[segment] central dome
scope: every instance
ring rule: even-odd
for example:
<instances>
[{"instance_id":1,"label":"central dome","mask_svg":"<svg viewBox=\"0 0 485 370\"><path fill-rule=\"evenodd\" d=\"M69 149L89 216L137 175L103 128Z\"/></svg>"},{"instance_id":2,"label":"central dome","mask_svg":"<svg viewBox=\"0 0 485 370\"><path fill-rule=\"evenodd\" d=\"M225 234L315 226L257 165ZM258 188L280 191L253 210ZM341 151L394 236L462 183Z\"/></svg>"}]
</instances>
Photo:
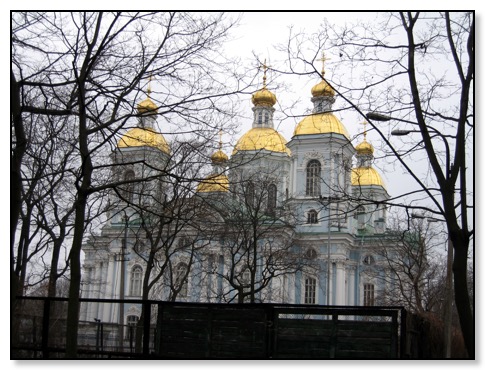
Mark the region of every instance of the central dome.
<instances>
[{"instance_id":1,"label":"central dome","mask_svg":"<svg viewBox=\"0 0 485 370\"><path fill-rule=\"evenodd\" d=\"M210 175L202 181L197 187L197 192L201 193L216 192L227 192L229 189L229 181L227 176L223 174L219 174L215 175Z\"/></svg>"},{"instance_id":2,"label":"central dome","mask_svg":"<svg viewBox=\"0 0 485 370\"><path fill-rule=\"evenodd\" d=\"M135 127L128 131L118 142L118 147L121 148L134 147L138 147L147 146L156 148L167 154L170 154L170 148L162 134L158 133L152 129L146 128Z\"/></svg>"},{"instance_id":3,"label":"central dome","mask_svg":"<svg viewBox=\"0 0 485 370\"><path fill-rule=\"evenodd\" d=\"M286 146L286 139L273 128L252 128L238 140L233 151L233 155L239 151L251 151L268 150L266 151L285 153L290 155L290 150Z\"/></svg>"},{"instance_id":4,"label":"central dome","mask_svg":"<svg viewBox=\"0 0 485 370\"><path fill-rule=\"evenodd\" d=\"M374 168L370 167L360 167L352 169L351 177L351 182L353 186L373 186L371 185L381 186L385 189L385 185L380 175Z\"/></svg>"},{"instance_id":5,"label":"central dome","mask_svg":"<svg viewBox=\"0 0 485 370\"><path fill-rule=\"evenodd\" d=\"M330 133L335 133L340 134L344 136L349 140L349 134L344 126L339 119L335 117L332 113L324 112L326 113L319 113L310 115L304 118L296 127L293 134L294 136L301 135L321 134Z\"/></svg>"}]
</instances>

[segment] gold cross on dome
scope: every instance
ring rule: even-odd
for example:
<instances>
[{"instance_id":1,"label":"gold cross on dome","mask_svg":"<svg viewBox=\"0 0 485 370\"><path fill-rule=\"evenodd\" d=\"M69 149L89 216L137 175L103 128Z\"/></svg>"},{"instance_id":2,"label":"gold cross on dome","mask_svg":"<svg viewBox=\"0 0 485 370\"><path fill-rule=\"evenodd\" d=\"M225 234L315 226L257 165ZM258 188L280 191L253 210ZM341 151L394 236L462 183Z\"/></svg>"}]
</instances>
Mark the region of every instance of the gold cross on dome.
<instances>
[{"instance_id":1,"label":"gold cross on dome","mask_svg":"<svg viewBox=\"0 0 485 370\"><path fill-rule=\"evenodd\" d=\"M322 73L321 71L322 77L325 73L324 69L325 65L325 61L329 60L332 58L328 58L326 57L324 52L322 50L322 56L319 60L318 58L317 61L321 61L322 63Z\"/></svg>"},{"instance_id":2,"label":"gold cross on dome","mask_svg":"<svg viewBox=\"0 0 485 370\"><path fill-rule=\"evenodd\" d=\"M365 119L362 123L364 126L364 131L363 133L364 137L364 141L366 141L367 131L367 125L368 123Z\"/></svg>"},{"instance_id":3,"label":"gold cross on dome","mask_svg":"<svg viewBox=\"0 0 485 370\"><path fill-rule=\"evenodd\" d=\"M263 68L263 89L265 89L267 85L266 84L266 73L269 67L271 67L266 64L266 59L265 59L263 64L259 66Z\"/></svg>"}]
</instances>

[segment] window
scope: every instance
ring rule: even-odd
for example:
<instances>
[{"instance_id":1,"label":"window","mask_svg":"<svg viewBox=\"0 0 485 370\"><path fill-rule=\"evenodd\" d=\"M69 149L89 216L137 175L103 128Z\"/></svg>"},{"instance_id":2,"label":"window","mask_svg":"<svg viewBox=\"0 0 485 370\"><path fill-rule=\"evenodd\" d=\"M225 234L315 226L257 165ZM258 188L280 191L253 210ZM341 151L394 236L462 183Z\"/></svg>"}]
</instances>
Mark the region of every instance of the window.
<instances>
[{"instance_id":1,"label":"window","mask_svg":"<svg viewBox=\"0 0 485 370\"><path fill-rule=\"evenodd\" d=\"M133 201L134 185L133 181L125 184L124 187L125 190L123 195L126 201L131 202ZM127 170L124 174L123 181L132 181L135 179L135 175L133 170Z\"/></svg>"},{"instance_id":2,"label":"window","mask_svg":"<svg viewBox=\"0 0 485 370\"><path fill-rule=\"evenodd\" d=\"M366 265L370 265L374 264L374 258L370 255L366 255L363 260L363 263Z\"/></svg>"},{"instance_id":3,"label":"window","mask_svg":"<svg viewBox=\"0 0 485 370\"><path fill-rule=\"evenodd\" d=\"M314 248L311 248L307 249L307 250L305 254L306 258L311 259L315 259L317 257L317 253Z\"/></svg>"},{"instance_id":4,"label":"window","mask_svg":"<svg viewBox=\"0 0 485 370\"><path fill-rule=\"evenodd\" d=\"M264 114L264 122L266 125L269 121L269 114L270 113L266 112Z\"/></svg>"},{"instance_id":5,"label":"window","mask_svg":"<svg viewBox=\"0 0 485 370\"><path fill-rule=\"evenodd\" d=\"M364 306L373 306L374 304L374 285L372 284L364 284L364 303L363 301Z\"/></svg>"},{"instance_id":6,"label":"window","mask_svg":"<svg viewBox=\"0 0 485 370\"><path fill-rule=\"evenodd\" d=\"M175 288L180 289L178 295L181 297L187 297L188 291L188 283L187 278L188 266L184 263L179 263L176 268L176 280L175 284L176 284Z\"/></svg>"},{"instance_id":7,"label":"window","mask_svg":"<svg viewBox=\"0 0 485 370\"><path fill-rule=\"evenodd\" d=\"M135 315L130 315L128 316L127 317L127 322L128 330L126 330L125 337L125 339L128 339L133 340L134 336L134 329L135 329L139 319L139 317Z\"/></svg>"},{"instance_id":8,"label":"window","mask_svg":"<svg viewBox=\"0 0 485 370\"><path fill-rule=\"evenodd\" d=\"M261 111L258 112L258 117L257 122L258 124L262 124L262 119L263 115Z\"/></svg>"},{"instance_id":9,"label":"window","mask_svg":"<svg viewBox=\"0 0 485 370\"><path fill-rule=\"evenodd\" d=\"M355 218L357 219L358 227L359 228L364 228L365 224L365 216L366 212L365 207L361 206L359 207L358 207L355 214Z\"/></svg>"},{"instance_id":10,"label":"window","mask_svg":"<svg viewBox=\"0 0 485 370\"><path fill-rule=\"evenodd\" d=\"M254 197L255 193L254 189L254 185L252 182L248 182L246 190L246 199L247 205L252 206L254 205Z\"/></svg>"},{"instance_id":11,"label":"window","mask_svg":"<svg viewBox=\"0 0 485 370\"><path fill-rule=\"evenodd\" d=\"M321 101L320 100L317 104L316 110L317 114L318 112L322 112L323 108L323 102Z\"/></svg>"},{"instance_id":12,"label":"window","mask_svg":"<svg viewBox=\"0 0 485 370\"><path fill-rule=\"evenodd\" d=\"M275 210L276 206L277 193L277 189L275 184L270 184L268 187L268 201L267 208L268 214L273 215L274 215Z\"/></svg>"},{"instance_id":13,"label":"window","mask_svg":"<svg viewBox=\"0 0 485 370\"><path fill-rule=\"evenodd\" d=\"M307 223L310 224L317 224L318 222L318 215L317 211L312 209L313 210L308 211L307 216Z\"/></svg>"},{"instance_id":14,"label":"window","mask_svg":"<svg viewBox=\"0 0 485 370\"><path fill-rule=\"evenodd\" d=\"M320 182L321 164L317 159L309 161L307 166L306 191L306 195L311 196L320 196Z\"/></svg>"},{"instance_id":15,"label":"window","mask_svg":"<svg viewBox=\"0 0 485 370\"><path fill-rule=\"evenodd\" d=\"M305 290L304 303L307 304L315 304L316 302L316 279L311 277L307 277L305 280Z\"/></svg>"},{"instance_id":16,"label":"window","mask_svg":"<svg viewBox=\"0 0 485 370\"><path fill-rule=\"evenodd\" d=\"M131 296L140 296L141 294L142 280L142 274L143 272L141 267L139 266L134 266L131 272L131 276L130 293Z\"/></svg>"}]
</instances>

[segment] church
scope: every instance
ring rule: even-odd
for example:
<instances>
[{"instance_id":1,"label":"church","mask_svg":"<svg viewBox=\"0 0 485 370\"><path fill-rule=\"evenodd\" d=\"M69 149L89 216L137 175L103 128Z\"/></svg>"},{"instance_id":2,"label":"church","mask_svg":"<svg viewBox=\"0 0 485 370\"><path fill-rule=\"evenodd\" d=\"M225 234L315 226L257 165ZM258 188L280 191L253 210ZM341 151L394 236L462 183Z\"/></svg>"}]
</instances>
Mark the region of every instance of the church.
<instances>
[{"instance_id":1,"label":"church","mask_svg":"<svg viewBox=\"0 0 485 370\"><path fill-rule=\"evenodd\" d=\"M267 86L265 68L262 87L252 95L253 127L237 140L230 157L222 151L222 145L211 155L212 171L191 188L178 191L179 197L174 199L173 181L163 181L171 167L172 148L169 140L156 131L157 106L150 98L150 88L147 98L138 104L137 125L123 134L111 156L113 181L122 184L112 192L107 220L99 234L91 236L83 247L84 256L82 298L151 299L189 302L248 303L281 303L349 306L378 305L378 296L391 288L379 277L388 273L384 262L374 253L376 242L386 239L386 210L384 202L389 196L381 176L373 166L375 148L367 141L365 129L362 141L354 146L348 131L331 109L337 94L323 78L311 90L312 112L297 124L289 142L276 130L273 118L277 97ZM132 302L121 305L88 302L81 306L81 320L99 319L105 322L134 324L140 316L141 306Z\"/></svg>"}]
</instances>

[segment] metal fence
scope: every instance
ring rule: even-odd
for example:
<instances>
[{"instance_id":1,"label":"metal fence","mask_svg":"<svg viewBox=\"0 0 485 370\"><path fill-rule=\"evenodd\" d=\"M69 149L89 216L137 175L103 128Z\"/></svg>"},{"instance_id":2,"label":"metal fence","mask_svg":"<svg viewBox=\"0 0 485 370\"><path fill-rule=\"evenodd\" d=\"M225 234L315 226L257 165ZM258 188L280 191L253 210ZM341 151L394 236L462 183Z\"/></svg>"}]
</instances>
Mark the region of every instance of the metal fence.
<instances>
[{"instance_id":1,"label":"metal fence","mask_svg":"<svg viewBox=\"0 0 485 370\"><path fill-rule=\"evenodd\" d=\"M100 304L118 304L135 303L143 307L144 313L143 320L136 325L121 325L116 322L80 321L78 333L78 358L135 358L148 359L229 358L233 359L246 358L291 358L314 359L341 358L404 358L406 311L401 307L359 307L273 304L226 304L180 303L156 301L100 299L81 299L81 302L96 302ZM12 321L11 359L36 358L65 358L67 324L67 298L18 297L18 306Z\"/></svg>"}]
</instances>

